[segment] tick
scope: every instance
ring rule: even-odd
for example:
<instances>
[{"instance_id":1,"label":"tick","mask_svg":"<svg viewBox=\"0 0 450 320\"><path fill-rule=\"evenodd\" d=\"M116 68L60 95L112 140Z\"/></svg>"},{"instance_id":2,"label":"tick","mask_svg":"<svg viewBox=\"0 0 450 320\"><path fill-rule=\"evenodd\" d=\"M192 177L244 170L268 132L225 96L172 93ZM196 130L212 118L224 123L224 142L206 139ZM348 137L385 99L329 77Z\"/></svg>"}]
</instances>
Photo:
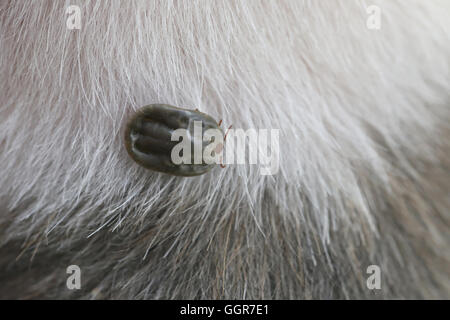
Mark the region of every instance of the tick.
<instances>
[{"instance_id":1,"label":"tick","mask_svg":"<svg viewBox=\"0 0 450 320\"><path fill-rule=\"evenodd\" d=\"M195 176L203 174L207 172L213 168L215 164L208 164L203 161L198 164L187 164L183 163L179 164L175 164L171 159L172 150L179 142L170 140L175 129L187 129L189 142L193 145L194 135L192 131L194 121L201 122L202 133L209 129L217 129L222 131L219 124L210 116L197 110L184 109L165 104L152 104L141 108L133 114L126 125L125 134L125 146L128 153L132 159L142 166L148 169L177 176ZM202 141L202 151L211 141Z\"/></svg>"}]
</instances>

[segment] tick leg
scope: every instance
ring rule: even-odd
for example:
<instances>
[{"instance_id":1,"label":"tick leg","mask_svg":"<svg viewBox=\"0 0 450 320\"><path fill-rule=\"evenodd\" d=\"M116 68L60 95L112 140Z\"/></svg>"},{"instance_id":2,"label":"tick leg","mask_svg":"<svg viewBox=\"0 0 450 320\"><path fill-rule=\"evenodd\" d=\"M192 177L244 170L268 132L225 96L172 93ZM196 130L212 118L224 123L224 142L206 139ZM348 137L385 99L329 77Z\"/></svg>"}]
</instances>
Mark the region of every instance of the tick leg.
<instances>
[{"instance_id":1,"label":"tick leg","mask_svg":"<svg viewBox=\"0 0 450 320\"><path fill-rule=\"evenodd\" d=\"M225 141L229 131L232 127L232 125L230 125L229 128L228 128L224 138L224 142Z\"/></svg>"}]
</instances>

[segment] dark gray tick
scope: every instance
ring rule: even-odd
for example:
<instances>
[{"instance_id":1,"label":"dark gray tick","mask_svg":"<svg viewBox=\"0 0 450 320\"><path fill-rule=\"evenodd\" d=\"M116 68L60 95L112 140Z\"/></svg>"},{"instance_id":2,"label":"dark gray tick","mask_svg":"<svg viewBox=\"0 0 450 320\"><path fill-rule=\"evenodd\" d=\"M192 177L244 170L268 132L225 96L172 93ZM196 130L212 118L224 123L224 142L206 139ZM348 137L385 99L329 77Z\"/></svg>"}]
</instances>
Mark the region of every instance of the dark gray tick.
<instances>
[{"instance_id":1,"label":"dark gray tick","mask_svg":"<svg viewBox=\"0 0 450 320\"><path fill-rule=\"evenodd\" d=\"M172 158L172 150L180 141L172 141L172 133L178 129L185 129L187 141L186 142L192 145L190 158L194 159L194 122L197 127L200 127L203 135L207 129L217 129L222 131L214 119L208 115L195 110L184 109L165 104L153 104L141 108L134 114L131 117L127 124L125 131L125 144L128 154L139 164L148 169L173 175L180 176L195 176L203 174L213 168L215 164L207 164L203 159L198 163L194 163L194 160L185 163L175 164ZM198 145L202 153L206 146L215 140L204 141L201 139Z\"/></svg>"}]
</instances>

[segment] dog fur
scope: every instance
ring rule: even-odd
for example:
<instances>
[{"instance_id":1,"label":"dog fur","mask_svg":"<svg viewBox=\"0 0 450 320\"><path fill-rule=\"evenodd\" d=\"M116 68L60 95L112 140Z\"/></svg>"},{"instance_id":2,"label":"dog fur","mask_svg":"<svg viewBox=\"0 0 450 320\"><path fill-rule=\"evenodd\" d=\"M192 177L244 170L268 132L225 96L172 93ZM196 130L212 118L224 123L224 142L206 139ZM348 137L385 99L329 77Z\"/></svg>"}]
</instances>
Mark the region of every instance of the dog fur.
<instances>
[{"instance_id":1,"label":"dog fur","mask_svg":"<svg viewBox=\"0 0 450 320\"><path fill-rule=\"evenodd\" d=\"M353 0L325 1L33 1L1 1L0 7L0 298L174 299L331 299L450 298L449 259L450 121L450 5L447 0L363 1ZM231 165L194 178L173 177L143 169L129 158L123 144L123 127L132 112L149 103L166 103L205 112L233 128L280 129L280 170L273 176L261 176L256 165ZM75 264L81 268L81 290L68 290L66 267ZM378 265L381 270L381 290L371 290L366 286L368 265ZM68 5L78 5L81 10L81 30L66 28ZM370 4L381 8L381 30L371 30L366 26Z\"/></svg>"}]
</instances>

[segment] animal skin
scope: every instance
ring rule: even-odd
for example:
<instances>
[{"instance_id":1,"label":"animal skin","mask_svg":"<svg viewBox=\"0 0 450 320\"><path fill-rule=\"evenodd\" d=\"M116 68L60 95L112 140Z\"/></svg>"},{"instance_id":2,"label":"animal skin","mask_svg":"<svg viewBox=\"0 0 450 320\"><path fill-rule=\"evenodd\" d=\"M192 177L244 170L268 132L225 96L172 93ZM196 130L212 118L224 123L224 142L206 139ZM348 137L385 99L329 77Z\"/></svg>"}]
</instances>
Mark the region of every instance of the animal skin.
<instances>
[{"instance_id":1,"label":"animal skin","mask_svg":"<svg viewBox=\"0 0 450 320\"><path fill-rule=\"evenodd\" d=\"M450 108L450 4L449 0L231 1L52 1L2 0L0 10L0 298L115 299L450 299ZM127 121L138 108L155 102L205 112L228 128L279 129L279 169L274 175L261 175L258 164L228 164L224 169L219 165L199 177L179 177L147 170L128 157L123 140ZM81 288L72 290L66 286L71 264L81 269ZM380 267L380 289L368 287L368 266ZM75 11L66 11L70 5L80 8L80 29L69 27ZM372 15L368 7L379 7L379 28L371 28Z\"/></svg>"}]
</instances>

